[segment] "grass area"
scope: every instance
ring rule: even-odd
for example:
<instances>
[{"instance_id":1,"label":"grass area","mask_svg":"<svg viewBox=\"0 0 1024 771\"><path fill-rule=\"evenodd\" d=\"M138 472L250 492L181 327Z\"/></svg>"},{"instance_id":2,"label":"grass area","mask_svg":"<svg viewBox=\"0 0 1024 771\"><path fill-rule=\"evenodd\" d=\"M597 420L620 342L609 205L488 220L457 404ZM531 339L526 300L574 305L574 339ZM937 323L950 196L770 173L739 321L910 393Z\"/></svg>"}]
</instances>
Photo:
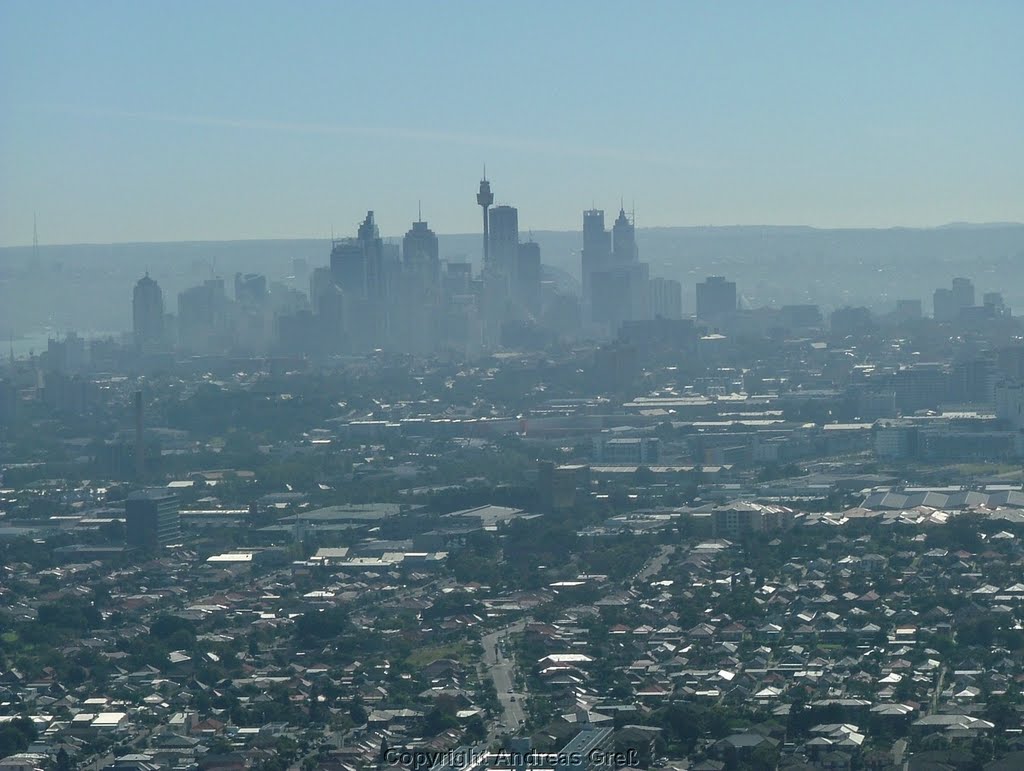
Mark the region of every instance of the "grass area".
<instances>
[{"instance_id":1,"label":"grass area","mask_svg":"<svg viewBox=\"0 0 1024 771\"><path fill-rule=\"evenodd\" d=\"M435 660L444 658L456 660L461 663L471 665L475 663L476 657L466 642L461 642L448 645L428 647L416 650L409 657L407 661L413 667L424 667Z\"/></svg>"},{"instance_id":2,"label":"grass area","mask_svg":"<svg viewBox=\"0 0 1024 771\"><path fill-rule=\"evenodd\" d=\"M17 632L9 631L0 635L0 639L5 643L11 644L17 641L18 637Z\"/></svg>"},{"instance_id":3,"label":"grass area","mask_svg":"<svg viewBox=\"0 0 1024 771\"><path fill-rule=\"evenodd\" d=\"M955 464L949 468L954 471L967 476L972 476L1011 475L1019 476L1021 472L1021 466L1012 464L986 463L965 463L961 464Z\"/></svg>"}]
</instances>

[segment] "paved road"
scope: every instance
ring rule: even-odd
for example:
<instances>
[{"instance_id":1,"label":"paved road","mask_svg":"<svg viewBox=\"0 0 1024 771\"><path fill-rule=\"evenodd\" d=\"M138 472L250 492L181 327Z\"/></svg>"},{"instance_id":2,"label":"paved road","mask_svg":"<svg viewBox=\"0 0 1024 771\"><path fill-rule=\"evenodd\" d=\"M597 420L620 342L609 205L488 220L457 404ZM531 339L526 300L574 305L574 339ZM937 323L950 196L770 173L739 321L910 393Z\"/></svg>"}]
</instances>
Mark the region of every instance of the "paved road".
<instances>
[{"instance_id":1,"label":"paved road","mask_svg":"<svg viewBox=\"0 0 1024 771\"><path fill-rule=\"evenodd\" d=\"M892 750L893 765L901 769L905 769L907 761L905 759L908 743L905 739L898 739L894 744Z\"/></svg>"},{"instance_id":2,"label":"paved road","mask_svg":"<svg viewBox=\"0 0 1024 771\"><path fill-rule=\"evenodd\" d=\"M674 553L676 548L673 544L660 547L659 551L655 556L651 558L642 570L635 575L634 579L634 583L642 583L652 578L658 574Z\"/></svg>"},{"instance_id":3,"label":"paved road","mask_svg":"<svg viewBox=\"0 0 1024 771\"><path fill-rule=\"evenodd\" d=\"M502 714L492 732L495 737L503 733L514 733L519 730L520 722L526 719L524 699L527 695L521 692L509 693L514 687L515 677L515 662L513 658L505 656L498 648L499 641L509 634L522 631L526 624L524 620L484 636L481 640L484 652L482 662L493 682L502 708Z\"/></svg>"},{"instance_id":4,"label":"paved road","mask_svg":"<svg viewBox=\"0 0 1024 771\"><path fill-rule=\"evenodd\" d=\"M943 688L945 675L946 675L946 667L944 663L940 668L932 695L930 701L930 714L936 713L939 699Z\"/></svg>"}]
</instances>

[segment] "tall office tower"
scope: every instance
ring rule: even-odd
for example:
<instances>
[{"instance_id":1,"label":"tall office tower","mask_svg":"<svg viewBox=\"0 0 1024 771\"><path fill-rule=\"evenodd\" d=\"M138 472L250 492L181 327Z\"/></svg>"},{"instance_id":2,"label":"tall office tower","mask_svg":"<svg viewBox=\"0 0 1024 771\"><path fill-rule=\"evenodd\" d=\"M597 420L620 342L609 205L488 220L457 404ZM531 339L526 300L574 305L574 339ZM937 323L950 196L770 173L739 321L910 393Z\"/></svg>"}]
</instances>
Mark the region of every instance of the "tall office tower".
<instances>
[{"instance_id":1,"label":"tall office tower","mask_svg":"<svg viewBox=\"0 0 1024 771\"><path fill-rule=\"evenodd\" d=\"M379 298L386 294L384 245L374 218L374 212L370 210L358 229L357 237L364 247L366 269L365 270L368 294L372 297Z\"/></svg>"},{"instance_id":2,"label":"tall office tower","mask_svg":"<svg viewBox=\"0 0 1024 771\"><path fill-rule=\"evenodd\" d=\"M220 350L226 346L226 325L227 301L223 279L207 279L202 285L184 290L178 297L178 313L179 341L184 348L198 353L212 353Z\"/></svg>"},{"instance_id":3,"label":"tall office tower","mask_svg":"<svg viewBox=\"0 0 1024 771\"><path fill-rule=\"evenodd\" d=\"M954 299L952 290L945 288L939 288L934 291L933 298L933 317L936 322L951 322L957 318L959 310Z\"/></svg>"},{"instance_id":4,"label":"tall office tower","mask_svg":"<svg viewBox=\"0 0 1024 771\"><path fill-rule=\"evenodd\" d=\"M126 498L126 538L128 546L150 550L154 550L181 542L180 516L176 497L162 488L154 488L135 491Z\"/></svg>"},{"instance_id":5,"label":"tall office tower","mask_svg":"<svg viewBox=\"0 0 1024 771\"><path fill-rule=\"evenodd\" d=\"M696 288L696 297L697 319L702 320L712 320L728 314L734 313L737 309L737 297L736 284L720 276L707 277L705 282L697 283Z\"/></svg>"},{"instance_id":6,"label":"tall office tower","mask_svg":"<svg viewBox=\"0 0 1024 771\"><path fill-rule=\"evenodd\" d=\"M1004 299L1002 294L998 292L988 292L983 295L983 307L987 309L992 317L1010 316L1010 310L1006 307Z\"/></svg>"},{"instance_id":7,"label":"tall office tower","mask_svg":"<svg viewBox=\"0 0 1024 771\"><path fill-rule=\"evenodd\" d=\"M604 261L611 255L611 234L604 228L604 210L591 209L583 212L583 250L585 255L589 254L594 260Z\"/></svg>"},{"instance_id":8,"label":"tall office tower","mask_svg":"<svg viewBox=\"0 0 1024 771\"><path fill-rule=\"evenodd\" d=\"M443 276L443 290L446 297L458 295L467 295L471 294L472 267L471 263L462 261L450 261L445 264Z\"/></svg>"},{"instance_id":9,"label":"tall office tower","mask_svg":"<svg viewBox=\"0 0 1024 771\"><path fill-rule=\"evenodd\" d=\"M272 318L269 307L270 297L265 276L258 274L246 274L236 273L234 279L234 290L235 304L233 308L233 323L235 334L234 342L237 347L252 353L265 352L272 327L271 322Z\"/></svg>"},{"instance_id":10,"label":"tall office tower","mask_svg":"<svg viewBox=\"0 0 1024 771\"><path fill-rule=\"evenodd\" d=\"M439 280L440 272L439 249L437 236L428 226L427 222L420 220L412 223L412 228L405 234L402 245L402 254L405 270L419 276L424 283L429 286L436 286Z\"/></svg>"},{"instance_id":11,"label":"tall office tower","mask_svg":"<svg viewBox=\"0 0 1024 771\"><path fill-rule=\"evenodd\" d=\"M479 206L481 206L483 215L483 261L482 266L485 270L490 261L489 254L489 227L488 208L493 204L494 198L489 182L486 178L486 170L485 168L483 178L480 183L478 193L476 198Z\"/></svg>"},{"instance_id":12,"label":"tall office tower","mask_svg":"<svg viewBox=\"0 0 1024 771\"><path fill-rule=\"evenodd\" d=\"M638 259L638 251L635 238L635 225L626 215L624 209L620 208L619 214L613 226L612 233L612 248L616 263L635 263Z\"/></svg>"},{"instance_id":13,"label":"tall office tower","mask_svg":"<svg viewBox=\"0 0 1024 771\"><path fill-rule=\"evenodd\" d=\"M319 267L314 270L310 276L309 283L310 287L309 294L311 309L314 314L319 314L321 311L321 297L336 287L335 281L330 268L324 267Z\"/></svg>"},{"instance_id":14,"label":"tall office tower","mask_svg":"<svg viewBox=\"0 0 1024 771\"><path fill-rule=\"evenodd\" d=\"M540 310L541 302L541 256L539 244L531 240L518 244L518 249L516 273L516 294L518 303L532 316L536 317Z\"/></svg>"},{"instance_id":15,"label":"tall office tower","mask_svg":"<svg viewBox=\"0 0 1024 771\"><path fill-rule=\"evenodd\" d=\"M489 251L491 263L500 271L511 278L515 277L515 265L517 260L519 239L518 222L518 212L516 208L504 204L491 208L489 215L490 220L489 235L490 242Z\"/></svg>"},{"instance_id":16,"label":"tall office tower","mask_svg":"<svg viewBox=\"0 0 1024 771\"><path fill-rule=\"evenodd\" d=\"M482 275L482 294L480 304L484 327L484 341L489 346L497 345L501 337L501 326L513 313L512 299L515 282L515 266L518 254L518 211L512 206L498 206L490 209L488 235L489 243L486 262Z\"/></svg>"},{"instance_id":17,"label":"tall office tower","mask_svg":"<svg viewBox=\"0 0 1024 771\"><path fill-rule=\"evenodd\" d=\"M72 374L84 372L86 365L86 351L84 339L72 331L67 334L63 340L49 338L46 352L41 356L43 368L61 374Z\"/></svg>"},{"instance_id":18,"label":"tall office tower","mask_svg":"<svg viewBox=\"0 0 1024 771\"><path fill-rule=\"evenodd\" d=\"M402 269L398 278L398 302L394 303L392 318L392 340L398 350L419 355L426 355L436 349L440 335L440 268L438 239L421 216L404 236L402 250Z\"/></svg>"},{"instance_id":19,"label":"tall office tower","mask_svg":"<svg viewBox=\"0 0 1024 771\"><path fill-rule=\"evenodd\" d=\"M975 289L971 280L967 278L954 278L952 282L952 294L954 303L957 309L958 314L961 309L975 307Z\"/></svg>"},{"instance_id":20,"label":"tall office tower","mask_svg":"<svg viewBox=\"0 0 1024 771\"><path fill-rule=\"evenodd\" d=\"M604 228L604 210L591 209L583 212L583 247L581 255L581 272L583 287L583 319L588 323L600 320L600 312L595 317L593 280L595 274L607 269L611 256L611 234Z\"/></svg>"},{"instance_id":21,"label":"tall office tower","mask_svg":"<svg viewBox=\"0 0 1024 771\"><path fill-rule=\"evenodd\" d=\"M342 238L333 241L330 259L330 270L335 284L346 294L363 297L367 296L367 282L366 259L364 246L358 238Z\"/></svg>"},{"instance_id":22,"label":"tall office tower","mask_svg":"<svg viewBox=\"0 0 1024 771\"><path fill-rule=\"evenodd\" d=\"M160 347L164 341L164 307L162 291L156 281L150 278L148 273L138 281L133 291L133 334L136 347L140 350L152 350Z\"/></svg>"},{"instance_id":23,"label":"tall office tower","mask_svg":"<svg viewBox=\"0 0 1024 771\"><path fill-rule=\"evenodd\" d=\"M653 318L676 319L682 318L682 303L681 296L682 290L680 282L665 278L657 277L650 279L649 284L650 297L649 304L650 313Z\"/></svg>"},{"instance_id":24,"label":"tall office tower","mask_svg":"<svg viewBox=\"0 0 1024 771\"><path fill-rule=\"evenodd\" d=\"M234 279L235 300L238 304L248 307L261 307L266 303L268 296L266 276L258 274L248 274L236 273Z\"/></svg>"},{"instance_id":25,"label":"tall office tower","mask_svg":"<svg viewBox=\"0 0 1024 771\"><path fill-rule=\"evenodd\" d=\"M341 289L345 302L345 325L350 343L356 351L369 350L381 344L386 336L388 313L389 272L386 263L396 259L393 249L386 249L374 219L374 211L369 211L357 230L357 237L333 240L330 262L334 283ZM389 252L389 260L385 260L385 251Z\"/></svg>"}]
</instances>

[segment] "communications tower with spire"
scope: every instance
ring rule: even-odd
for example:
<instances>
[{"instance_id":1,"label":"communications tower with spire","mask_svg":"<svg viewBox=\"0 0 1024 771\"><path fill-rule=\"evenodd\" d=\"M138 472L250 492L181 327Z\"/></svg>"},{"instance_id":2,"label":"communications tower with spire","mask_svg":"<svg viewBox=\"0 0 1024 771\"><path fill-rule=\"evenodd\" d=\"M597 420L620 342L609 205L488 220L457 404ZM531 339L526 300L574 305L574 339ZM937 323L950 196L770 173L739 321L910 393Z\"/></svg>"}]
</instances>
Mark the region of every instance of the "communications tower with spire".
<instances>
[{"instance_id":1,"label":"communications tower with spire","mask_svg":"<svg viewBox=\"0 0 1024 771\"><path fill-rule=\"evenodd\" d=\"M480 183L477 195L477 203L482 208L483 218L483 259L485 268L490 267L489 248L489 227L488 208L493 204L494 198L489 182L486 177L486 167L484 167L483 177Z\"/></svg>"}]
</instances>

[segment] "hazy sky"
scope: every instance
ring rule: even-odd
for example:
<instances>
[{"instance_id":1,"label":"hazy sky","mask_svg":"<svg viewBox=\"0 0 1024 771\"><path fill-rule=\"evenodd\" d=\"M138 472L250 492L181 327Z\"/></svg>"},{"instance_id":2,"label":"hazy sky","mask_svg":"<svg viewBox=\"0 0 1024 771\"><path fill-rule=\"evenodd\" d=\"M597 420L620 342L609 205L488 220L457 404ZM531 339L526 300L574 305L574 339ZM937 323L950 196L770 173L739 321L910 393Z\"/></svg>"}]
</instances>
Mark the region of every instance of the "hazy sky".
<instances>
[{"instance_id":1,"label":"hazy sky","mask_svg":"<svg viewBox=\"0 0 1024 771\"><path fill-rule=\"evenodd\" d=\"M953 221L1024 221L1024 2L665 2L531 1L303 2L0 0L0 245L31 243L34 211L43 243L303 237L348 233L371 207L385 234L403 233L423 201L423 215L437 232L471 232L481 227L474 194L485 162L499 203L518 205L523 230L579 228L581 209L635 201L637 225L798 224L825 226L935 225Z\"/></svg>"}]
</instances>

